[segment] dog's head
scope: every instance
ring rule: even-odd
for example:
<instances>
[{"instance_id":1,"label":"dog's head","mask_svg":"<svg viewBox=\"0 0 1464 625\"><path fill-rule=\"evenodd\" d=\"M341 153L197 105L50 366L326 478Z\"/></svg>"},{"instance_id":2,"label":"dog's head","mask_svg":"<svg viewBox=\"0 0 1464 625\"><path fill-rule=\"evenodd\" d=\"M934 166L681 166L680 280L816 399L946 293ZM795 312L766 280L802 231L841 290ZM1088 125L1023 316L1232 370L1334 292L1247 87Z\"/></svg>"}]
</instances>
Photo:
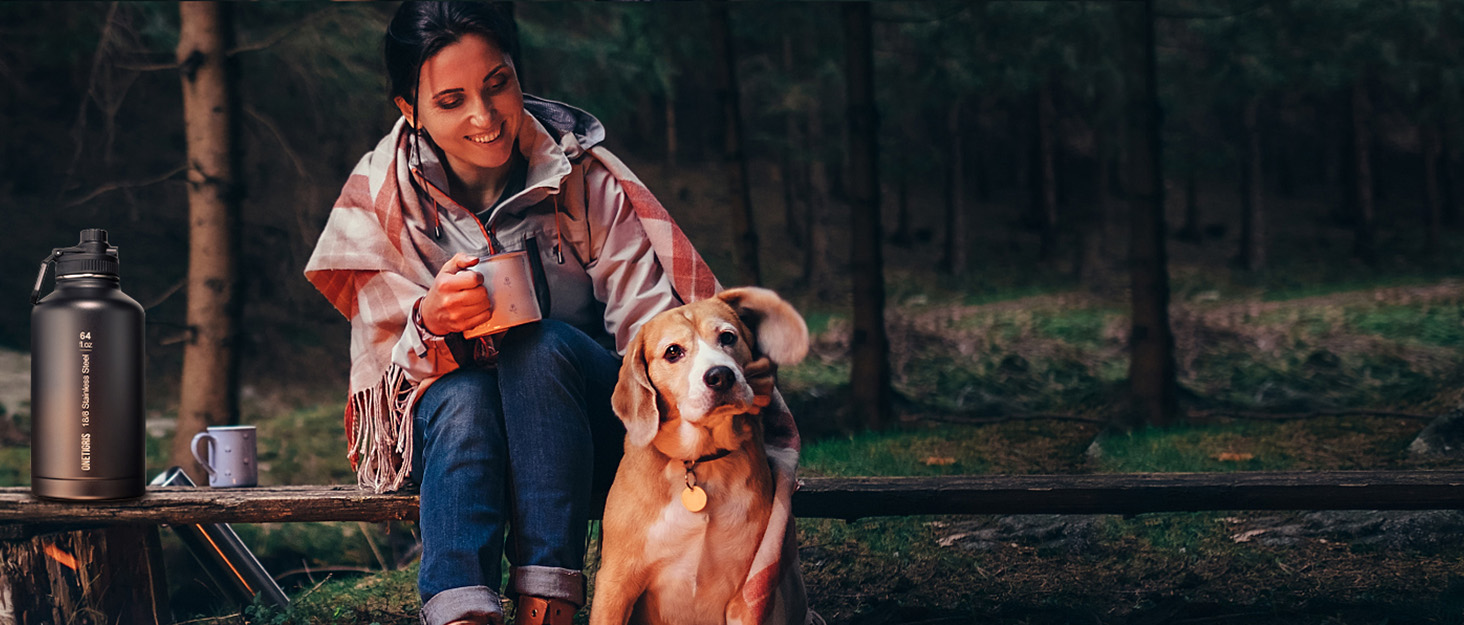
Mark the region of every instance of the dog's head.
<instances>
[{"instance_id":1,"label":"dog's head","mask_svg":"<svg viewBox=\"0 0 1464 625\"><path fill-rule=\"evenodd\" d=\"M807 354L808 332L804 321L793 307L768 289L748 287L726 290L715 297L666 311L645 322L627 349L612 400L613 408L627 429L627 439L632 445L647 446L655 437L662 419L662 406L683 420L698 425L710 425L713 419L751 411L754 395L743 368L763 355L778 365L796 364Z\"/></svg>"}]
</instances>

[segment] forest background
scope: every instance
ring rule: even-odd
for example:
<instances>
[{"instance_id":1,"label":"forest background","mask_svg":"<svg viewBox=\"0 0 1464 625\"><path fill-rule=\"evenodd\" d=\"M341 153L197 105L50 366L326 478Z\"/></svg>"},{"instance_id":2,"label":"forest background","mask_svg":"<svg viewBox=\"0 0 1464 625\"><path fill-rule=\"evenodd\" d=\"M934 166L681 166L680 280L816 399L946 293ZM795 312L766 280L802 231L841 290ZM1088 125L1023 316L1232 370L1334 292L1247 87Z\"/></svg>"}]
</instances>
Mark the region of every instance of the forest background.
<instances>
[{"instance_id":1,"label":"forest background","mask_svg":"<svg viewBox=\"0 0 1464 625\"><path fill-rule=\"evenodd\" d=\"M895 425L917 434L885 467L849 466L864 426L850 407L852 146L840 4L516 4L525 91L585 108L606 123L609 144L661 198L726 285L761 281L803 309L816 336L811 361L783 376L807 439L837 444L810 449L808 469L833 473L1390 467L1409 463L1401 450L1426 420L1457 405L1464 361L1460 208L1464 201L1464 4L1443 0L1230 1L1154 3L1152 14L1170 303L1180 410L1190 428L1230 416L1374 413L1382 420L1334 420L1322 428L1383 440L1367 450L1318 442L1315 430L1293 431L1270 458L1230 441L1173 466L1152 459L1094 467L1083 452L1126 402L1133 202L1133 60L1146 43L1135 2L886 2L872 6L879 190ZM183 115L178 78L178 10L172 3L0 3L0 208L9 236L0 253L0 342L7 362L21 363L29 342L27 295L38 261L88 227L105 227L121 251L124 289L147 308L149 426L164 432L177 408L187 321L188 222ZM278 479L347 481L339 419L346 378L348 326L300 273L348 171L398 117L387 98L379 35L395 4L250 3L232 7L240 195L238 374L241 419L288 437L305 418L323 443L306 454L273 449ZM1078 426L1042 425L1016 436L1035 449L1017 458L968 439L1014 437L1009 431L931 429L931 425L1046 416ZM0 428L13 448L25 446L27 392L18 373L0 378ZM739 223L739 181L746 181L752 220ZM829 599L855 615L867 599ZM1428 582L1445 589L1455 571Z\"/></svg>"}]
</instances>

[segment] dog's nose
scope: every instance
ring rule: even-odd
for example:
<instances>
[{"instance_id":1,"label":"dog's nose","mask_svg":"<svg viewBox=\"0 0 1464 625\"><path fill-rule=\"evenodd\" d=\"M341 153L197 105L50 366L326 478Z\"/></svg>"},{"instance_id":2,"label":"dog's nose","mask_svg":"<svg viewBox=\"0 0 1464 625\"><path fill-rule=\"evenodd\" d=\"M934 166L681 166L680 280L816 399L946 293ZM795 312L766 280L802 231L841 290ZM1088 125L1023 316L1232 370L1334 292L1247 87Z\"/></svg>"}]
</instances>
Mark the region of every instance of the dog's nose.
<instances>
[{"instance_id":1,"label":"dog's nose","mask_svg":"<svg viewBox=\"0 0 1464 625\"><path fill-rule=\"evenodd\" d=\"M724 391L729 389L735 381L736 377L734 372L728 366L717 366L708 370L704 375L704 383L710 388L716 391Z\"/></svg>"}]
</instances>

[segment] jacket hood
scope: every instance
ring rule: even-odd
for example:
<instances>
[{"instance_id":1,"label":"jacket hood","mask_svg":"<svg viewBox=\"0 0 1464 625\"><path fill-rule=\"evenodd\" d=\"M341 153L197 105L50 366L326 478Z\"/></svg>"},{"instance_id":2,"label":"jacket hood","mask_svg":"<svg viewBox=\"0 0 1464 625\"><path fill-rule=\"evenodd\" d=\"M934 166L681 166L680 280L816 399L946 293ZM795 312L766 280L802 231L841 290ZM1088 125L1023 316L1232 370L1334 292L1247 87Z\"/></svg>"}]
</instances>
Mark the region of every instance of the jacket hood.
<instances>
[{"instance_id":1,"label":"jacket hood","mask_svg":"<svg viewBox=\"0 0 1464 625\"><path fill-rule=\"evenodd\" d=\"M565 150L567 156L572 160L578 159L587 150L603 142L605 138L605 130L600 121L588 112L564 103L538 97L525 93L524 98L524 108L548 130ZM572 135L575 141L567 141L566 135Z\"/></svg>"}]
</instances>

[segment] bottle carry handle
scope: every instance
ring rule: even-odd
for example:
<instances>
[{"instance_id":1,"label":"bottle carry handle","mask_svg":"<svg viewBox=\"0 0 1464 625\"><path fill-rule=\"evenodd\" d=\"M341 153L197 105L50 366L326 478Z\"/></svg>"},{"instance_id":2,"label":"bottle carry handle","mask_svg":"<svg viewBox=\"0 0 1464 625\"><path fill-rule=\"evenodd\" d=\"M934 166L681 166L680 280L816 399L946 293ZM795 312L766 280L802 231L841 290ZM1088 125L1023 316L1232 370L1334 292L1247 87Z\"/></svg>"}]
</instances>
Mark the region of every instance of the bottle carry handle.
<instances>
[{"instance_id":1,"label":"bottle carry handle","mask_svg":"<svg viewBox=\"0 0 1464 625\"><path fill-rule=\"evenodd\" d=\"M33 288L30 301L32 305L36 305L41 301L40 293L48 267L55 264L55 260L63 254L60 250L54 250L51 254L41 261L40 268L37 278Z\"/></svg>"}]
</instances>

